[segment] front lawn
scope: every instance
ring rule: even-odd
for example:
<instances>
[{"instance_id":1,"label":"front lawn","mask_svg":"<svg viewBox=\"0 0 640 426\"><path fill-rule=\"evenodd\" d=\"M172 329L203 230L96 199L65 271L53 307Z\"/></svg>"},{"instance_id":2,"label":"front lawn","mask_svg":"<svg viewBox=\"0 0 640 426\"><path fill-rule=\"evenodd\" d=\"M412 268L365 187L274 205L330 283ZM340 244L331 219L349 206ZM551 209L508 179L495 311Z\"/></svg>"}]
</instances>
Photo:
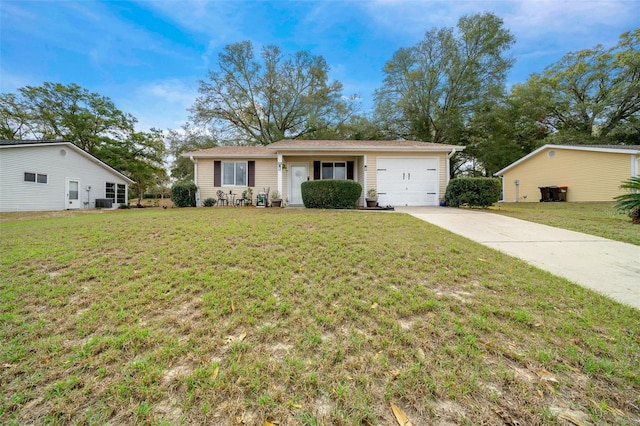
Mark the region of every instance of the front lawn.
<instances>
[{"instance_id":1,"label":"front lawn","mask_svg":"<svg viewBox=\"0 0 640 426\"><path fill-rule=\"evenodd\" d=\"M391 403L398 405L415 425L430 424L636 424L640 421L640 313L510 257L411 217L398 213L237 208L192 208L0 216L0 343L0 424L199 424L360 425L395 424Z\"/></svg>"},{"instance_id":2,"label":"front lawn","mask_svg":"<svg viewBox=\"0 0 640 426\"><path fill-rule=\"evenodd\" d=\"M544 203L499 203L490 208L492 212L501 214L524 220L575 231L633 244L640 245L640 225L634 225L626 214L615 210L613 202L595 202L581 203L559 202L546 202Z\"/></svg>"}]
</instances>

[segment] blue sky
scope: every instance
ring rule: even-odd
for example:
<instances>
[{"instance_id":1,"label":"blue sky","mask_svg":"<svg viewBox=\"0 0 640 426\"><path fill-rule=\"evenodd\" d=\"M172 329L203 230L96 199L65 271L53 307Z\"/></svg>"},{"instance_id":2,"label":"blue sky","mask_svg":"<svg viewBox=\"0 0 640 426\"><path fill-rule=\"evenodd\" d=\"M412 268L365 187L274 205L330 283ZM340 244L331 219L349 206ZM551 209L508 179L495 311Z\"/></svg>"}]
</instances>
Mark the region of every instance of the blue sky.
<instances>
[{"instance_id":1,"label":"blue sky","mask_svg":"<svg viewBox=\"0 0 640 426\"><path fill-rule=\"evenodd\" d=\"M599 44L609 47L615 45L620 34L640 26L640 0L569 1L551 0L529 1L405 1L399 0L333 1L57 1L1 0L0 7L0 92L10 92L27 85L38 86L46 81L77 84L112 99L119 109L137 116L140 130L177 128L188 119L188 110L197 95L198 81L206 78L207 70L216 68L218 54L225 45L249 39L257 49L266 44L275 44L288 52L307 50L326 59L331 68L330 78L343 82L345 95L358 94L365 110L371 107L373 91L383 83L382 67L398 48L414 46L429 28L454 27L461 15L485 12L496 13L517 39L510 54L517 60L508 78L509 85L525 81L531 72L540 72L568 52L589 48Z\"/></svg>"}]
</instances>

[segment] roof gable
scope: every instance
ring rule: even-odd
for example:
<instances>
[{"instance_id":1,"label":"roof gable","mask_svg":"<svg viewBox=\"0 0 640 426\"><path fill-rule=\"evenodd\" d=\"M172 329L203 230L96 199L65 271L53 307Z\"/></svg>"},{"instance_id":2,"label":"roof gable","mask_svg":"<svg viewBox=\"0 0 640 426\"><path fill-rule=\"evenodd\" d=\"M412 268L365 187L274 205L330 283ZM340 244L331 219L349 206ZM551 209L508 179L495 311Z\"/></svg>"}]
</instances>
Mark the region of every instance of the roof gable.
<instances>
[{"instance_id":1,"label":"roof gable","mask_svg":"<svg viewBox=\"0 0 640 426\"><path fill-rule=\"evenodd\" d=\"M615 153L635 155L640 155L640 146L634 145L562 145L548 144L539 148L502 169L494 174L494 176L501 176L507 171L526 161L544 151L548 149L559 149L579 151Z\"/></svg>"},{"instance_id":2,"label":"roof gable","mask_svg":"<svg viewBox=\"0 0 640 426\"><path fill-rule=\"evenodd\" d=\"M121 178L130 184L134 184L134 181L122 173L118 171L103 161L72 143L68 141L48 140L0 140L0 149L7 148L36 148L44 146L64 146L73 150L94 163L102 167Z\"/></svg>"}]
</instances>

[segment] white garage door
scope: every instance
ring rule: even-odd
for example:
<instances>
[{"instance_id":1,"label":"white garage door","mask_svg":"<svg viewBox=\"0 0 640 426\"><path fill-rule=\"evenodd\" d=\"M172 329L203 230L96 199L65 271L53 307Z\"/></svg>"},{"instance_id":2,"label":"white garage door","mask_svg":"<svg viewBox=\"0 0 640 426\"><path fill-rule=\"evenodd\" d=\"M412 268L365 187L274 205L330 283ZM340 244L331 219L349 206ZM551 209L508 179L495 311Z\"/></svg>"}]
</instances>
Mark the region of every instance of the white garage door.
<instances>
[{"instance_id":1,"label":"white garage door","mask_svg":"<svg viewBox=\"0 0 640 426\"><path fill-rule=\"evenodd\" d=\"M437 206L439 202L439 183L438 158L378 158L377 165L377 180L378 202L380 206Z\"/></svg>"}]
</instances>

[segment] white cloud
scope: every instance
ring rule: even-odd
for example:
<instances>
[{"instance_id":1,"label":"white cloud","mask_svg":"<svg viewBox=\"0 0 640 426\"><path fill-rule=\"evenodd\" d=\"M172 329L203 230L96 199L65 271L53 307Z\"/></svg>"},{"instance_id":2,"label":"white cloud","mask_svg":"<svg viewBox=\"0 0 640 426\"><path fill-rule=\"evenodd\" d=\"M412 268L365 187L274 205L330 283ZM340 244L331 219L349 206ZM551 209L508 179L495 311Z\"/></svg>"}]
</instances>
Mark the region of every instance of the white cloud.
<instances>
[{"instance_id":1,"label":"white cloud","mask_svg":"<svg viewBox=\"0 0 640 426\"><path fill-rule=\"evenodd\" d=\"M188 109L194 102L197 95L197 80L188 78L182 79L172 79L157 80L134 88L130 91L126 91L116 102L118 106L138 119L137 129L145 131L153 127L164 130L180 128L188 119L189 114Z\"/></svg>"}]
</instances>

